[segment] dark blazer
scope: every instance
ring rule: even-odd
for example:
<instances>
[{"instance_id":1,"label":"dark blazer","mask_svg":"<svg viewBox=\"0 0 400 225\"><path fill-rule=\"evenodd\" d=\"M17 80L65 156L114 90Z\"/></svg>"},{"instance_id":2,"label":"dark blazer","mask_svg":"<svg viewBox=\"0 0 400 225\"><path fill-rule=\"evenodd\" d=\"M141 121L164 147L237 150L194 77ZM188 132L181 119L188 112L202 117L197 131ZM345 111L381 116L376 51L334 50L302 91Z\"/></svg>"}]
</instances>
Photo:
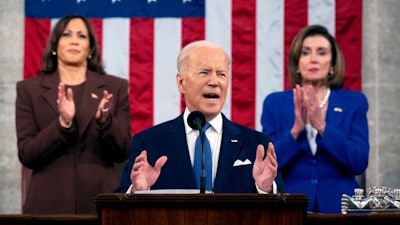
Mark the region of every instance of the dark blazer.
<instances>
[{"instance_id":1,"label":"dark blazer","mask_svg":"<svg viewBox=\"0 0 400 225\"><path fill-rule=\"evenodd\" d=\"M182 114L174 119L155 126L139 133L133 136L132 141L132 151L128 162L123 172L120 185L114 192L125 193L131 184L130 175L135 158L144 150L148 150L148 162L153 166L158 158L164 155L168 157L166 164L162 167L160 176L151 189L198 189L189 154L187 144L183 118ZM256 149L258 144L263 144L266 148L271 139L261 133L230 121L223 114L223 132L218 167L214 183L214 187L213 191L216 193L250 193L257 192L252 174L252 169L256 154ZM248 159L253 163L250 165L238 166L234 167L233 163L239 159L243 161ZM283 189L282 182L278 177L277 182L279 192Z\"/></svg>"},{"instance_id":2,"label":"dark blazer","mask_svg":"<svg viewBox=\"0 0 400 225\"><path fill-rule=\"evenodd\" d=\"M317 204L321 213L341 213L341 198L342 194L354 195L354 191L359 185L356 180L356 176L364 172L368 164L369 150L368 127L367 117L368 103L366 97L360 92L338 89L331 91L326 118L326 126L323 136L317 135L317 154L312 156L305 129L296 141L291 135L290 131L294 123L294 114L293 91L291 90L271 94L265 98L261 121L263 128L263 132L273 138L280 171L285 182L286 191L290 193L306 193L310 199L309 206L310 212Z\"/></svg>"},{"instance_id":3,"label":"dark blazer","mask_svg":"<svg viewBox=\"0 0 400 225\"><path fill-rule=\"evenodd\" d=\"M43 214L97 213L94 202L95 196L101 192L112 192L118 184L119 175L114 168L114 162L123 162L128 158L130 150L130 112L128 94L128 81L114 76L97 74L89 71L80 105L76 106L80 113L76 115L72 126L69 130L60 126L59 115L56 102L58 93L57 88L60 81L58 73L26 79L17 83L16 114L16 127L18 143L18 155L20 160L25 167L32 169L32 173L27 191L22 213ZM103 96L103 90L107 90L113 94L113 105L110 118L104 126L100 126L95 119L95 113Z\"/></svg>"}]
</instances>

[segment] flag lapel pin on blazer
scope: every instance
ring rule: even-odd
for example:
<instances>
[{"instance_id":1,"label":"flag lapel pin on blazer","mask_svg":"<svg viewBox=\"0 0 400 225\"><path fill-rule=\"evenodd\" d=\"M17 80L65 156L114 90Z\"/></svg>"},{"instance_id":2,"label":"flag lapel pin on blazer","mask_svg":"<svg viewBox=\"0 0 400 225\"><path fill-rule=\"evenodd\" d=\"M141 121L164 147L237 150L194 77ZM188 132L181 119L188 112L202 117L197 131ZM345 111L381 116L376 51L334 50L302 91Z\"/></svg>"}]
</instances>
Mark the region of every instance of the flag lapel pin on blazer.
<instances>
[{"instance_id":1,"label":"flag lapel pin on blazer","mask_svg":"<svg viewBox=\"0 0 400 225\"><path fill-rule=\"evenodd\" d=\"M91 93L91 97L94 99L97 99L98 97L95 93Z\"/></svg>"},{"instance_id":2,"label":"flag lapel pin on blazer","mask_svg":"<svg viewBox=\"0 0 400 225\"><path fill-rule=\"evenodd\" d=\"M334 110L336 112L342 112L343 111L342 108L338 107L335 107Z\"/></svg>"}]
</instances>

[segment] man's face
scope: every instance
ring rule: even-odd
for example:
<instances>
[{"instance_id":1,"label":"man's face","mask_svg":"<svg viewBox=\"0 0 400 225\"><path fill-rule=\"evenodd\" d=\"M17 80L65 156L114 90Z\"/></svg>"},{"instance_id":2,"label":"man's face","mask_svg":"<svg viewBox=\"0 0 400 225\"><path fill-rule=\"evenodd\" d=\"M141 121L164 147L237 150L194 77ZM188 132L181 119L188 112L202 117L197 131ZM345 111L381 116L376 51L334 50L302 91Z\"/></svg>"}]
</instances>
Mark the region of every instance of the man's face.
<instances>
[{"instance_id":1,"label":"man's face","mask_svg":"<svg viewBox=\"0 0 400 225\"><path fill-rule=\"evenodd\" d=\"M186 104L190 112L196 110L203 112L205 114L207 121L211 120L221 112L224 102L225 102L229 83L229 63L227 58L222 49L207 47L200 47L192 51L185 66L180 73L177 74L177 81L179 89L185 98Z\"/></svg>"}]
</instances>

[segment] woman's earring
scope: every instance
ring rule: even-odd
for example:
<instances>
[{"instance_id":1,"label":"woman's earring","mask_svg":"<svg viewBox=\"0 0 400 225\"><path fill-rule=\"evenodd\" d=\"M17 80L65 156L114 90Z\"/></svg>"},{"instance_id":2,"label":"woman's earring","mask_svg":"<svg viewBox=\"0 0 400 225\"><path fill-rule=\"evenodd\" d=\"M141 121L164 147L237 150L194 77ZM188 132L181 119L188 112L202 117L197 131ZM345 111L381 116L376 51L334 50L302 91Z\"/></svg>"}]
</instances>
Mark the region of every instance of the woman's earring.
<instances>
[{"instance_id":1,"label":"woman's earring","mask_svg":"<svg viewBox=\"0 0 400 225\"><path fill-rule=\"evenodd\" d=\"M54 51L53 50L52 55L56 56L54 55L57 55L56 51Z\"/></svg>"},{"instance_id":2,"label":"woman's earring","mask_svg":"<svg viewBox=\"0 0 400 225\"><path fill-rule=\"evenodd\" d=\"M300 74L300 72L298 68L296 71L297 74Z\"/></svg>"},{"instance_id":3,"label":"woman's earring","mask_svg":"<svg viewBox=\"0 0 400 225\"><path fill-rule=\"evenodd\" d=\"M333 75L334 73L333 68L330 68L330 75Z\"/></svg>"},{"instance_id":4,"label":"woman's earring","mask_svg":"<svg viewBox=\"0 0 400 225\"><path fill-rule=\"evenodd\" d=\"M88 55L88 59L91 59L92 57L92 55Z\"/></svg>"}]
</instances>

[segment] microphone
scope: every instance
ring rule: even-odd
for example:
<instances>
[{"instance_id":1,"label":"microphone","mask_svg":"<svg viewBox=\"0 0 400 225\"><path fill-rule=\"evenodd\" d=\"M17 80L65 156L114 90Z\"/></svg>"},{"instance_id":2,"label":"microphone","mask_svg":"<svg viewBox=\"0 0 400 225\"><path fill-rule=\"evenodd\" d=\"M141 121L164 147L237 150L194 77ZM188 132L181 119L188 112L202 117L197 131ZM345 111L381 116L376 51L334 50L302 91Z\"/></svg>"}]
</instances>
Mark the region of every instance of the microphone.
<instances>
[{"instance_id":1,"label":"microphone","mask_svg":"<svg viewBox=\"0 0 400 225\"><path fill-rule=\"evenodd\" d=\"M192 129L197 130L201 130L204 126L206 122L206 119L203 113L199 111L192 111L188 116L187 120L188 124Z\"/></svg>"},{"instance_id":2,"label":"microphone","mask_svg":"<svg viewBox=\"0 0 400 225\"><path fill-rule=\"evenodd\" d=\"M188 124L191 128L195 130L199 130L200 139L201 145L201 161L200 182L200 193L205 193L206 185L206 179L205 162L204 141L204 132L203 134L202 129L206 123L206 119L203 113L199 111L192 111L188 116L187 120Z\"/></svg>"}]
</instances>

